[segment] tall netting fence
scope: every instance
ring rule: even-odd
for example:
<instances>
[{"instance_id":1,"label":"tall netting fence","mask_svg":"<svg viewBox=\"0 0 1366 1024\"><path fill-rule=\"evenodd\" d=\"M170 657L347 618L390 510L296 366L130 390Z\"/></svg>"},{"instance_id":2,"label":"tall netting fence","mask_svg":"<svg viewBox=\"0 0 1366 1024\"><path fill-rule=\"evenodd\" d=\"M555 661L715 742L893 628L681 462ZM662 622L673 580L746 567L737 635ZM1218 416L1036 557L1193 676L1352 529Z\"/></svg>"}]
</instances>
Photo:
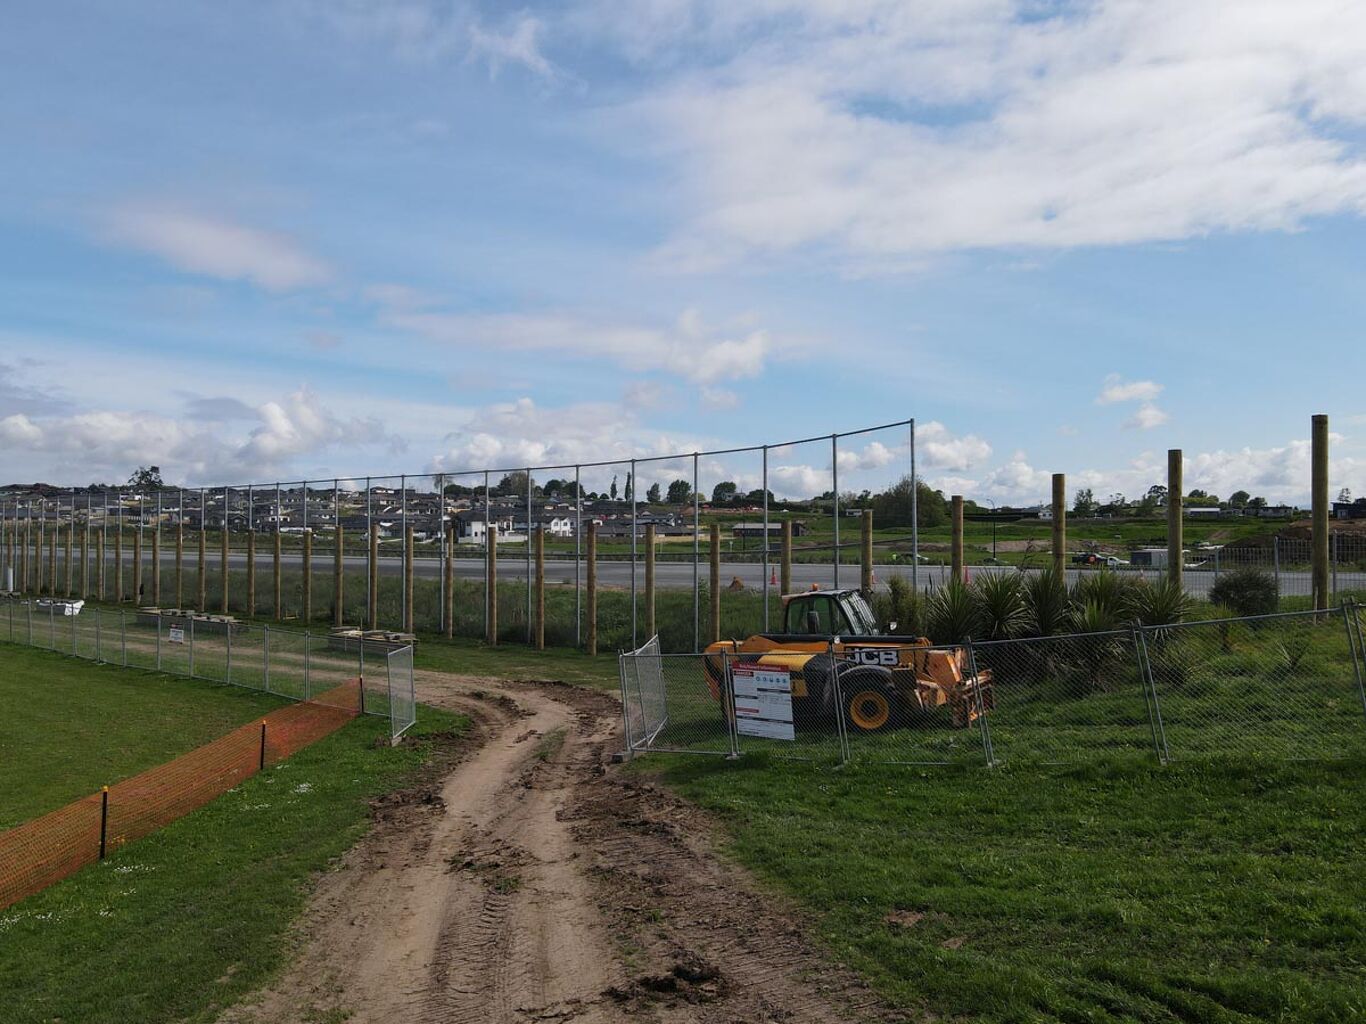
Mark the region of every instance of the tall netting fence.
<instances>
[{"instance_id":1,"label":"tall netting fence","mask_svg":"<svg viewBox=\"0 0 1366 1024\"><path fill-rule=\"evenodd\" d=\"M913 764L1054 764L1152 760L1341 758L1366 754L1366 656L1360 607L1351 601L1333 609L1081 633L934 646L909 637L858 641L804 636L752 652L730 641L697 656L661 653L655 640L620 657L624 726L629 750L737 755L761 751L784 757Z\"/></svg>"}]
</instances>

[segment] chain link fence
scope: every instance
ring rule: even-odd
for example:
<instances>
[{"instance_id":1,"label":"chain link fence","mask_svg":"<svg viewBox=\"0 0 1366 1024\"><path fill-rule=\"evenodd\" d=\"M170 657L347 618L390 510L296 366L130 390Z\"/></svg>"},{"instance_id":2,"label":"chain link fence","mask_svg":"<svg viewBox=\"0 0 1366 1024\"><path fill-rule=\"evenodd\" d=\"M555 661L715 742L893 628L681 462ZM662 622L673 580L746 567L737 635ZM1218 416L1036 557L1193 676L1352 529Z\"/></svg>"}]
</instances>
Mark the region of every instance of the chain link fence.
<instances>
[{"instance_id":1,"label":"chain link fence","mask_svg":"<svg viewBox=\"0 0 1366 1024\"><path fill-rule=\"evenodd\" d=\"M158 614L151 610L105 609L76 601L0 598L0 639L102 663L139 668L260 690L293 700L352 707L364 713L389 718L391 739L396 742L417 720L412 646L353 640L242 623L225 617Z\"/></svg>"},{"instance_id":2,"label":"chain link fence","mask_svg":"<svg viewBox=\"0 0 1366 1024\"><path fill-rule=\"evenodd\" d=\"M734 756L763 751L775 756L833 761L920 764L1037 764L1140 760L1172 761L1220 758L1325 759L1366 753L1366 655L1360 609L1352 601L1328 611L1287 613L1098 632L934 646L908 639L785 637L760 652L720 643L701 655L660 654L656 640L619 657L625 733L630 752L666 751Z\"/></svg>"}]
</instances>

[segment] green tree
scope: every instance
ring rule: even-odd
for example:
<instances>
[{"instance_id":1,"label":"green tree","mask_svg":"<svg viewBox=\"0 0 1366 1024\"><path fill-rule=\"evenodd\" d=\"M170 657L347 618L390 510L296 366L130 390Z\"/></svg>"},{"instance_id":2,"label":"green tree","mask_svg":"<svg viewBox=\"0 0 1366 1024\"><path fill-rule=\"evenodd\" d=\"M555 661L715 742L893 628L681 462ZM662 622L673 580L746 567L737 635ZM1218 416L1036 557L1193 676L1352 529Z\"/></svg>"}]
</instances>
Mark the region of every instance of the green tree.
<instances>
[{"instance_id":1,"label":"green tree","mask_svg":"<svg viewBox=\"0 0 1366 1024\"><path fill-rule=\"evenodd\" d=\"M610 487L609 493L610 499L615 500L618 496L618 487L616 474L615 476L614 474Z\"/></svg>"},{"instance_id":2,"label":"green tree","mask_svg":"<svg viewBox=\"0 0 1366 1024\"><path fill-rule=\"evenodd\" d=\"M128 486L133 489L142 492L160 490L165 486L158 466L139 467L129 478Z\"/></svg>"},{"instance_id":3,"label":"green tree","mask_svg":"<svg viewBox=\"0 0 1366 1024\"><path fill-rule=\"evenodd\" d=\"M1077 490L1074 499L1073 514L1082 518L1094 516L1099 506L1090 487Z\"/></svg>"},{"instance_id":4,"label":"green tree","mask_svg":"<svg viewBox=\"0 0 1366 1024\"><path fill-rule=\"evenodd\" d=\"M662 501L661 494L661 490L660 485L656 482L651 485L647 490L646 501L652 504L658 504Z\"/></svg>"},{"instance_id":5,"label":"green tree","mask_svg":"<svg viewBox=\"0 0 1366 1024\"><path fill-rule=\"evenodd\" d=\"M910 526L911 519L912 478L908 475L903 477L888 490L872 496L870 502L874 512L875 520L879 526ZM932 488L922 480L915 484L917 521L920 527L928 528L944 525L948 520L948 503L943 493Z\"/></svg>"},{"instance_id":6,"label":"green tree","mask_svg":"<svg viewBox=\"0 0 1366 1024\"><path fill-rule=\"evenodd\" d=\"M669 484L666 496L668 503L681 505L690 501L692 496L691 484L686 480L678 479Z\"/></svg>"},{"instance_id":7,"label":"green tree","mask_svg":"<svg viewBox=\"0 0 1366 1024\"><path fill-rule=\"evenodd\" d=\"M1234 508L1245 508L1252 496L1245 490L1239 490L1231 494L1228 500L1228 504Z\"/></svg>"}]
</instances>

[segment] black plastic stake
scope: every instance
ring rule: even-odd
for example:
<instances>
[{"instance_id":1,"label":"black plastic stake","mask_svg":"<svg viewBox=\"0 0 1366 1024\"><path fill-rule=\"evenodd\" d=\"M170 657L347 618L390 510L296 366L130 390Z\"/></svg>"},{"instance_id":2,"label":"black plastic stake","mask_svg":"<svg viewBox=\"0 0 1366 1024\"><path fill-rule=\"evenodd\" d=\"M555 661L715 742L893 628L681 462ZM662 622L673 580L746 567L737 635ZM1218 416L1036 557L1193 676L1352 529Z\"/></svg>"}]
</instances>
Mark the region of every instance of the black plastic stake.
<instances>
[{"instance_id":1,"label":"black plastic stake","mask_svg":"<svg viewBox=\"0 0 1366 1024\"><path fill-rule=\"evenodd\" d=\"M260 749L258 770L264 771L266 755L266 721L262 719L260 734Z\"/></svg>"},{"instance_id":2,"label":"black plastic stake","mask_svg":"<svg viewBox=\"0 0 1366 1024\"><path fill-rule=\"evenodd\" d=\"M101 824L100 829L99 852L99 860L105 859L106 853L106 848L107 826L109 793L108 786L103 786L102 791Z\"/></svg>"}]
</instances>

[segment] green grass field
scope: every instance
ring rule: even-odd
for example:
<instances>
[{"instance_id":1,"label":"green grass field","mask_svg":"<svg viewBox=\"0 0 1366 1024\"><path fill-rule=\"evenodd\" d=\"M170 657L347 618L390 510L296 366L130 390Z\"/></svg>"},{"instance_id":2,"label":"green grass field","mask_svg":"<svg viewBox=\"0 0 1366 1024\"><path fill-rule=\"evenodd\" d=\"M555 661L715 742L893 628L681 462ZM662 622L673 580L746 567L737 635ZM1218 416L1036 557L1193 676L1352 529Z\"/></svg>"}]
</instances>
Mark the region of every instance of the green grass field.
<instances>
[{"instance_id":1,"label":"green grass field","mask_svg":"<svg viewBox=\"0 0 1366 1024\"><path fill-rule=\"evenodd\" d=\"M287 958L287 930L307 897L310 875L325 868L368 830L371 798L404 785L463 722L448 713L424 707L410 741L394 749L387 744L388 721L365 716L166 828L119 850L113 857L0 912L0 983L6 1024L211 1021L221 1008L260 985ZM55 654L16 650L0 648L8 684L12 666L23 663L31 684L19 696L32 704L35 680L47 688L70 687L59 711L70 723L61 735L63 747L100 749L100 736L122 737L103 748L124 763L154 763L172 755L162 734L185 721L204 722L207 705L241 709L245 718L276 701L258 695L144 672L94 666ZM42 773L49 781L26 797L31 805L61 798L53 777L67 776L66 787L88 793L85 757L65 757L57 769L29 733L26 771L10 774L9 748L5 749L6 780ZM146 705L155 698L160 709L180 700L179 717L156 719Z\"/></svg>"},{"instance_id":2,"label":"green grass field","mask_svg":"<svg viewBox=\"0 0 1366 1024\"><path fill-rule=\"evenodd\" d=\"M1154 768L1131 764L1062 770L1031 769L961 770L854 765L836 768L756 757L736 762L675 757L638 763L681 794L718 814L729 829L729 852L808 909L833 954L864 972L885 996L911 1013L985 1021L1360 1021L1366 1013L1366 878L1360 870L1366 761Z\"/></svg>"},{"instance_id":3,"label":"green grass field","mask_svg":"<svg viewBox=\"0 0 1366 1024\"><path fill-rule=\"evenodd\" d=\"M0 643L0 699L6 711L0 718L0 761L5 767L5 784L0 787L0 829L6 829L206 743L284 703L278 698L233 687L96 664L7 643Z\"/></svg>"}]
</instances>

